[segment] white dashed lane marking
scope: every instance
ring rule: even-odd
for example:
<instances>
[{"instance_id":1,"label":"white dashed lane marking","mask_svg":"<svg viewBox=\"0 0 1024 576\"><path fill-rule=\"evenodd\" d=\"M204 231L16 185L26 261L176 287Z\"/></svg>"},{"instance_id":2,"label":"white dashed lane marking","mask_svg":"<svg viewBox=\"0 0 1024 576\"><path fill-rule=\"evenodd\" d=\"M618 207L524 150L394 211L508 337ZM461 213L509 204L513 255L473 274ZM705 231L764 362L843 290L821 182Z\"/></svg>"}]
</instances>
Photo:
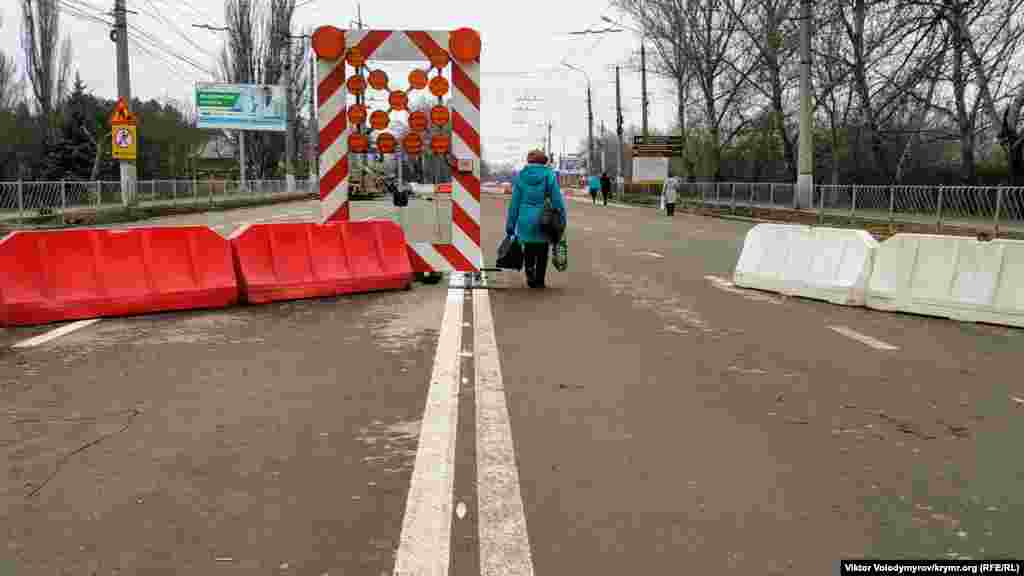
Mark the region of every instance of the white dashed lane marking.
<instances>
[{"instance_id":1,"label":"white dashed lane marking","mask_svg":"<svg viewBox=\"0 0 1024 576\"><path fill-rule=\"evenodd\" d=\"M100 319L88 319L70 323L35 337L16 343L12 347L18 349L29 348L39 346L76 331L94 324L100 321Z\"/></svg>"},{"instance_id":2,"label":"white dashed lane marking","mask_svg":"<svg viewBox=\"0 0 1024 576\"><path fill-rule=\"evenodd\" d=\"M877 350L890 351L897 351L901 349L897 346L893 345L856 331L848 327L842 326L829 326L828 328L840 334Z\"/></svg>"}]
</instances>

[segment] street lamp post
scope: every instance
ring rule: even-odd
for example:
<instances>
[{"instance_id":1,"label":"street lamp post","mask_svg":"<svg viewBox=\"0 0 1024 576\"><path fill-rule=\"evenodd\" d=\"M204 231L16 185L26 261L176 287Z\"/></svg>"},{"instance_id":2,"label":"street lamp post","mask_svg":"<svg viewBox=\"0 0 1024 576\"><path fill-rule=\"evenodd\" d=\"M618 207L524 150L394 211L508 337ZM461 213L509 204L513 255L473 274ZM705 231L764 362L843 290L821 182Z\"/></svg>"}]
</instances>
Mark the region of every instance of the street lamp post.
<instances>
[{"instance_id":1,"label":"street lamp post","mask_svg":"<svg viewBox=\"0 0 1024 576\"><path fill-rule=\"evenodd\" d=\"M588 140L587 163L587 172L588 176L593 174L593 124L592 101L592 96L591 81L588 73L584 70L567 63L563 59L562 64L567 68L581 73L585 76L587 83L587 101L588 123Z\"/></svg>"}]
</instances>

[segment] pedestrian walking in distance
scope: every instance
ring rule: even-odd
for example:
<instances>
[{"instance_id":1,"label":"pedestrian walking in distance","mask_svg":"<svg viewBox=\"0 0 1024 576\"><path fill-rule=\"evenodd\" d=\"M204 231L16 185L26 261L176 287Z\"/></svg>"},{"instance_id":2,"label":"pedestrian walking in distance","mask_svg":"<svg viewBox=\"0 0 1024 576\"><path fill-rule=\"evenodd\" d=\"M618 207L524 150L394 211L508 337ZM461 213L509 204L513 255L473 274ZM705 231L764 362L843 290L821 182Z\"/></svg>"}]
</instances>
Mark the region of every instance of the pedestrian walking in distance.
<instances>
[{"instance_id":1,"label":"pedestrian walking in distance","mask_svg":"<svg viewBox=\"0 0 1024 576\"><path fill-rule=\"evenodd\" d=\"M558 212L563 231L567 222L566 209L562 193L555 174L547 165L548 159L542 150L532 150L527 157L527 164L519 173L514 181L512 198L508 209L506 223L506 235L515 237L522 243L524 256L524 269L529 287L540 289L545 287L545 280L550 244L557 242L559 238L549 238L542 229L541 223L545 208L545 199Z\"/></svg>"},{"instance_id":2,"label":"pedestrian walking in distance","mask_svg":"<svg viewBox=\"0 0 1024 576\"><path fill-rule=\"evenodd\" d=\"M667 178L664 184L663 194L665 200L666 212L669 217L674 216L676 202L677 202L679 179L675 177Z\"/></svg>"},{"instance_id":3,"label":"pedestrian walking in distance","mask_svg":"<svg viewBox=\"0 0 1024 576\"><path fill-rule=\"evenodd\" d=\"M600 182L599 178L595 175L591 175L588 179L588 184L589 192L595 205L597 201L597 196L600 189Z\"/></svg>"},{"instance_id":4,"label":"pedestrian walking in distance","mask_svg":"<svg viewBox=\"0 0 1024 576\"><path fill-rule=\"evenodd\" d=\"M600 183L603 201L604 206L607 206L608 200L611 190L611 182L610 178L605 171L600 178Z\"/></svg>"}]
</instances>

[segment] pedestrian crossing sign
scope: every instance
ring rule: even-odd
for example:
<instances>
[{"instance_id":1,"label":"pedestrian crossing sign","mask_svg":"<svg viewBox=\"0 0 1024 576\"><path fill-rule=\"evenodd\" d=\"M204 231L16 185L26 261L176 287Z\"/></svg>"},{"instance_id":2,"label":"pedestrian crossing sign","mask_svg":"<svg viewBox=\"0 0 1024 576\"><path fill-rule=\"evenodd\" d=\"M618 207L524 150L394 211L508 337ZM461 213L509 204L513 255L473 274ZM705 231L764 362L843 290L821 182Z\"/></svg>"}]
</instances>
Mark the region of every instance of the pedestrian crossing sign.
<instances>
[{"instance_id":1,"label":"pedestrian crossing sign","mask_svg":"<svg viewBox=\"0 0 1024 576\"><path fill-rule=\"evenodd\" d=\"M137 127L134 125L114 125L111 133L112 139L112 158L120 160L135 160L137 156Z\"/></svg>"}]
</instances>

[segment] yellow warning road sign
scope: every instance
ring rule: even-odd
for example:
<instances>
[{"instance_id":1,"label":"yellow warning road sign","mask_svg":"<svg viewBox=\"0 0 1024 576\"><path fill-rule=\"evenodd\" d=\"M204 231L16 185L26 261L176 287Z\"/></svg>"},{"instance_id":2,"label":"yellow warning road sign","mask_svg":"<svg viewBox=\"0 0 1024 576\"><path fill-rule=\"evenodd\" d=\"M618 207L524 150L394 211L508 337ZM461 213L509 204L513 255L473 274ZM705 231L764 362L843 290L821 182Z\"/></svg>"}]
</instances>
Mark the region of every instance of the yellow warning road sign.
<instances>
[{"instance_id":1,"label":"yellow warning road sign","mask_svg":"<svg viewBox=\"0 0 1024 576\"><path fill-rule=\"evenodd\" d=\"M137 127L134 125L114 125L111 133L112 141L112 157L121 160L135 160L137 156Z\"/></svg>"},{"instance_id":2,"label":"yellow warning road sign","mask_svg":"<svg viewBox=\"0 0 1024 576\"><path fill-rule=\"evenodd\" d=\"M122 97L118 101L111 115L110 121L112 126L121 125L133 125L137 124L135 115L128 110L127 103Z\"/></svg>"}]
</instances>

